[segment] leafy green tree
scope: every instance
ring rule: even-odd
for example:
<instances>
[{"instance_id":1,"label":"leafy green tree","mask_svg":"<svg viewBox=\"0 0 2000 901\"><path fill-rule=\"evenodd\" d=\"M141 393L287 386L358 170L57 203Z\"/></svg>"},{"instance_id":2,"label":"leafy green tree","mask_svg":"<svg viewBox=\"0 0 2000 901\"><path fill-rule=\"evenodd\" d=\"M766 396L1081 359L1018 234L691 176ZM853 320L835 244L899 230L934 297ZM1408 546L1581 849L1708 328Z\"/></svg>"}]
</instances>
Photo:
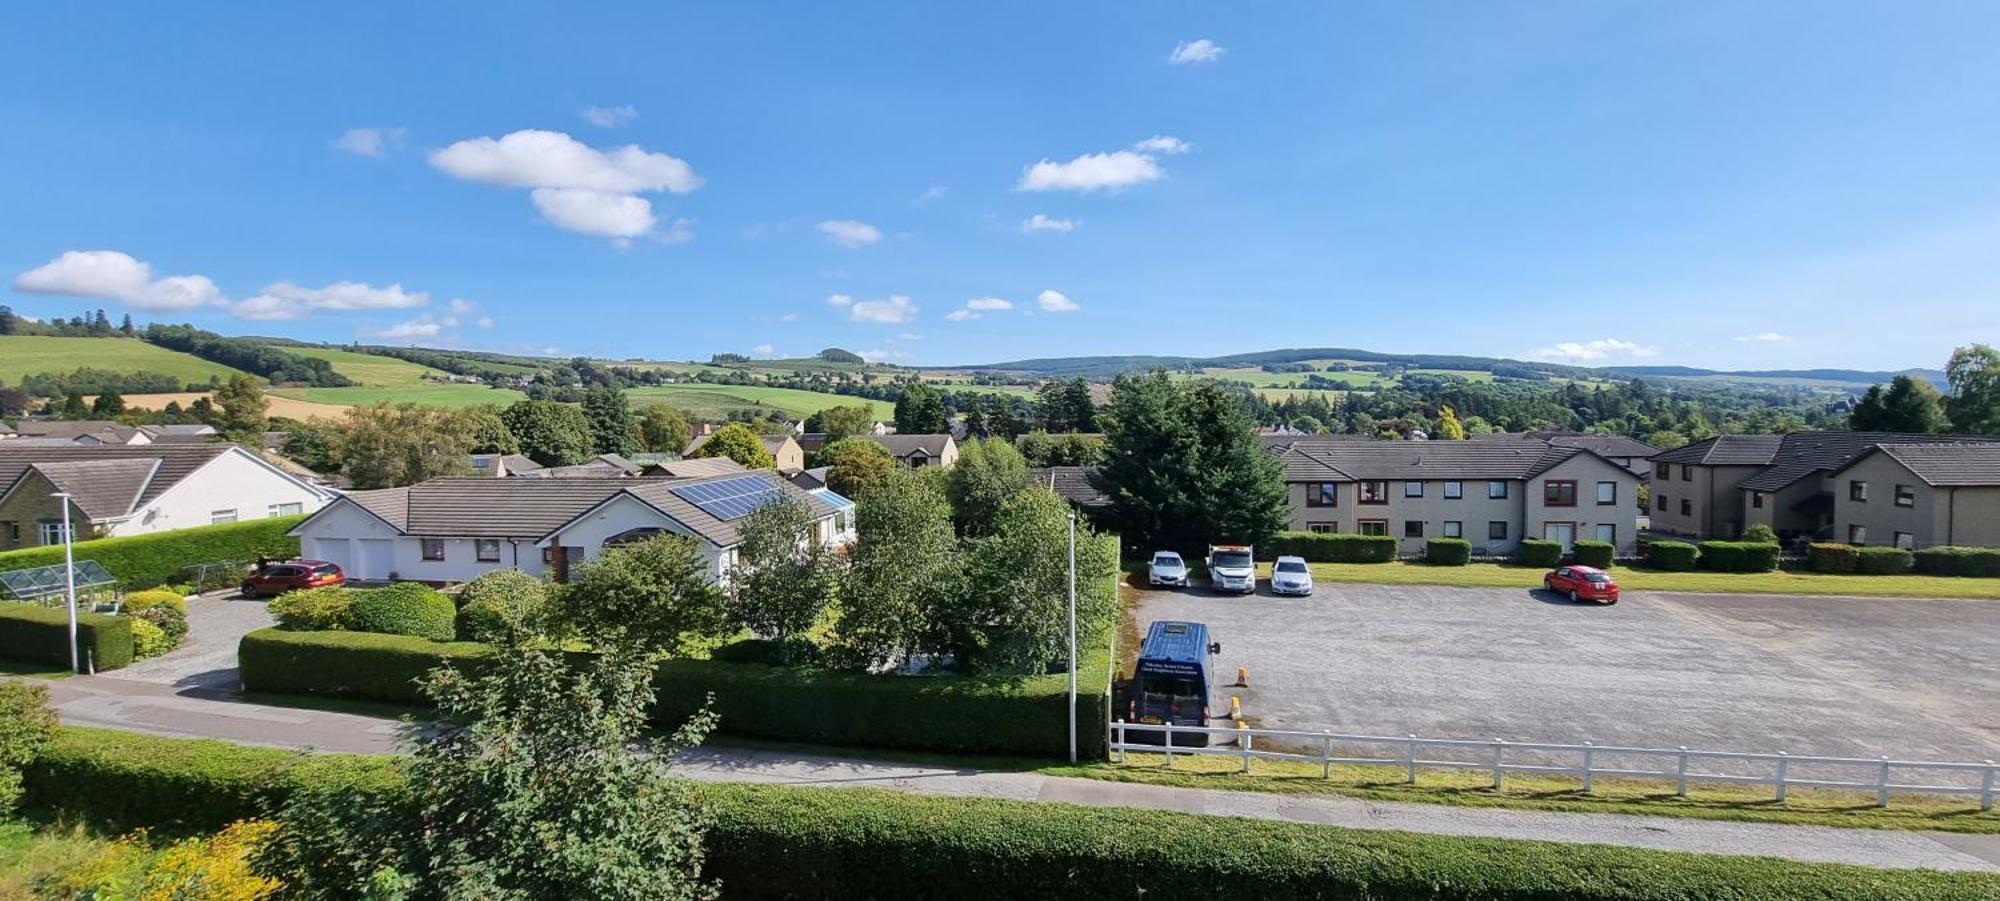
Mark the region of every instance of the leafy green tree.
<instances>
[{"instance_id":1,"label":"leafy green tree","mask_svg":"<svg viewBox=\"0 0 2000 901\"><path fill-rule=\"evenodd\" d=\"M215 427L228 441L239 442L261 441L261 435L268 427L268 403L257 380L247 375L238 374L232 376L212 392L215 404L219 410Z\"/></svg>"},{"instance_id":2,"label":"leafy green tree","mask_svg":"<svg viewBox=\"0 0 2000 901\"><path fill-rule=\"evenodd\" d=\"M80 420L87 419L90 414L89 408L84 401L82 392L72 391L65 395L60 406L58 415L63 420Z\"/></svg>"},{"instance_id":3,"label":"leafy green tree","mask_svg":"<svg viewBox=\"0 0 2000 901\"><path fill-rule=\"evenodd\" d=\"M857 541L850 553L851 563L835 634L839 662L862 669L899 661L907 654L937 651L949 646L948 620L940 617L959 599L962 573L958 544L952 528L950 504L935 481L897 467L886 482L858 498L856 513Z\"/></svg>"},{"instance_id":4,"label":"leafy green tree","mask_svg":"<svg viewBox=\"0 0 2000 901\"><path fill-rule=\"evenodd\" d=\"M1955 350L1946 366L1946 375L1951 389L1946 408L1951 429L1956 433L1990 435L2000 434L2000 352L1985 344L1973 344Z\"/></svg>"},{"instance_id":5,"label":"leafy green tree","mask_svg":"<svg viewBox=\"0 0 2000 901\"><path fill-rule=\"evenodd\" d=\"M952 506L954 522L961 536L977 536L989 533L1003 504L1028 487L1027 465L1022 455L1006 439L993 438L984 440L970 440L961 446L959 458L946 474L946 492Z\"/></svg>"},{"instance_id":6,"label":"leafy green tree","mask_svg":"<svg viewBox=\"0 0 2000 901\"><path fill-rule=\"evenodd\" d=\"M1466 440L1467 434L1464 425L1458 418L1455 410L1450 406L1443 406L1440 411L1435 433L1432 437L1441 440Z\"/></svg>"},{"instance_id":7,"label":"leafy green tree","mask_svg":"<svg viewBox=\"0 0 2000 901\"><path fill-rule=\"evenodd\" d=\"M520 452L520 443L502 418L502 408L492 404L481 404L465 408L461 412L473 437L472 453L489 454L515 454Z\"/></svg>"},{"instance_id":8,"label":"leafy green tree","mask_svg":"<svg viewBox=\"0 0 2000 901\"><path fill-rule=\"evenodd\" d=\"M1932 434L1945 430L1947 424L1942 394L1929 381L1898 374L1891 381L1886 391L1879 385L1871 386L1850 411L1849 427L1858 431Z\"/></svg>"},{"instance_id":9,"label":"leafy green tree","mask_svg":"<svg viewBox=\"0 0 2000 901\"><path fill-rule=\"evenodd\" d=\"M91 412L94 417L105 419L113 419L126 413L126 403L121 394L113 390L106 390L95 398L92 403Z\"/></svg>"},{"instance_id":10,"label":"leafy green tree","mask_svg":"<svg viewBox=\"0 0 2000 901\"><path fill-rule=\"evenodd\" d=\"M595 385L585 391L582 402L582 410L590 432L593 452L600 454L627 454L633 452L636 441L634 435L634 419L627 396L621 391L607 386Z\"/></svg>"},{"instance_id":11,"label":"leafy green tree","mask_svg":"<svg viewBox=\"0 0 2000 901\"><path fill-rule=\"evenodd\" d=\"M1670 450L1681 447L1691 443L1690 439L1683 433L1671 430L1659 430L1647 434L1644 441L1648 444L1663 450Z\"/></svg>"},{"instance_id":12,"label":"leafy green tree","mask_svg":"<svg viewBox=\"0 0 2000 901\"><path fill-rule=\"evenodd\" d=\"M950 417L942 397L938 390L921 381L915 379L904 382L895 405L894 416L898 432L904 434L940 434L950 431Z\"/></svg>"},{"instance_id":13,"label":"leafy green tree","mask_svg":"<svg viewBox=\"0 0 2000 901\"><path fill-rule=\"evenodd\" d=\"M762 505L745 517L738 529L739 541L737 559L730 576L730 607L737 620L760 637L770 638L777 644L780 662L789 662L805 634L837 598L844 575L844 557L816 538L817 523L806 504L787 498Z\"/></svg>"},{"instance_id":14,"label":"leafy green tree","mask_svg":"<svg viewBox=\"0 0 2000 901\"><path fill-rule=\"evenodd\" d=\"M875 420L872 408L864 405L840 405L817 411L806 418L804 425L805 431L826 434L828 443L850 437L869 434Z\"/></svg>"},{"instance_id":15,"label":"leafy green tree","mask_svg":"<svg viewBox=\"0 0 2000 901\"><path fill-rule=\"evenodd\" d=\"M754 469L763 469L775 466L775 458L756 431L743 423L731 423L720 428L693 450L690 456L699 458L726 457L747 468Z\"/></svg>"},{"instance_id":16,"label":"leafy green tree","mask_svg":"<svg viewBox=\"0 0 2000 901\"><path fill-rule=\"evenodd\" d=\"M519 443L520 451L543 466L574 465L591 457L592 440L589 425L580 407L553 401L529 399L515 402L502 413L502 419Z\"/></svg>"},{"instance_id":17,"label":"leafy green tree","mask_svg":"<svg viewBox=\"0 0 2000 901\"><path fill-rule=\"evenodd\" d=\"M551 620L597 647L627 647L654 653L675 651L691 640L725 636L732 626L724 594L708 576L709 563L692 539L664 534L635 544L607 548L599 557L572 569L569 582L558 591L551 605Z\"/></svg>"},{"instance_id":18,"label":"leafy green tree","mask_svg":"<svg viewBox=\"0 0 2000 901\"><path fill-rule=\"evenodd\" d=\"M959 656L977 668L1039 675L1066 658L1068 641L1069 533L1073 510L1061 496L1046 488L1032 488L1010 497L996 514L990 535L974 542L966 554L966 597L954 617ZM1077 610L1079 635L1097 634L1119 614L1113 579L1117 564L1115 545L1080 521L1076 525Z\"/></svg>"},{"instance_id":19,"label":"leafy green tree","mask_svg":"<svg viewBox=\"0 0 2000 901\"><path fill-rule=\"evenodd\" d=\"M57 718L49 706L46 686L30 681L0 681L0 818L11 817L22 791L22 769L42 753L52 742L56 734Z\"/></svg>"},{"instance_id":20,"label":"leafy green tree","mask_svg":"<svg viewBox=\"0 0 2000 901\"><path fill-rule=\"evenodd\" d=\"M874 489L886 483L901 466L884 446L866 438L850 438L828 443L817 454L820 465L830 467L826 486L837 493L852 499L858 500Z\"/></svg>"},{"instance_id":21,"label":"leafy green tree","mask_svg":"<svg viewBox=\"0 0 2000 901\"><path fill-rule=\"evenodd\" d=\"M340 471L343 461L343 429L336 424L320 418L290 424L280 451L285 457L318 473L327 474Z\"/></svg>"},{"instance_id":22,"label":"leafy green tree","mask_svg":"<svg viewBox=\"0 0 2000 901\"><path fill-rule=\"evenodd\" d=\"M692 430L687 420L678 410L664 404L654 404L645 407L640 414L636 427L639 443L642 449L649 452L678 454L684 450L692 438Z\"/></svg>"},{"instance_id":23,"label":"leafy green tree","mask_svg":"<svg viewBox=\"0 0 2000 901\"><path fill-rule=\"evenodd\" d=\"M350 408L337 445L342 470L356 489L371 489L411 485L434 477L471 474L469 457L473 439L465 418L454 411L408 403L386 404Z\"/></svg>"},{"instance_id":24,"label":"leafy green tree","mask_svg":"<svg viewBox=\"0 0 2000 901\"><path fill-rule=\"evenodd\" d=\"M689 900L713 898L715 887L701 879L707 818L691 782L673 777L672 760L711 731L715 717L705 709L664 740L648 740L654 664L650 655L612 646L577 667L556 652L525 644L506 644L476 674L443 667L430 675L424 687L448 729L413 730L400 793L340 781L304 785L280 808L276 833L256 851L255 869L283 881L288 896L305 898L510 899L596 898Z\"/></svg>"}]
</instances>

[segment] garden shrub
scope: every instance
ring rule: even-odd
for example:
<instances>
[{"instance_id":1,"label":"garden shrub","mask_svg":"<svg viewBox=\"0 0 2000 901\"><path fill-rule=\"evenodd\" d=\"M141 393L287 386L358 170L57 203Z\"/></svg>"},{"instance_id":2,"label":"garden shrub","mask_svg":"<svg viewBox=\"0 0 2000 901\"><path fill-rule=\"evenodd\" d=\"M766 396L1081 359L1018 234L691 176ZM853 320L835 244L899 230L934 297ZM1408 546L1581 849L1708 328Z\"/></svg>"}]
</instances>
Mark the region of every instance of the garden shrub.
<instances>
[{"instance_id":1,"label":"garden shrub","mask_svg":"<svg viewBox=\"0 0 2000 901\"><path fill-rule=\"evenodd\" d=\"M1278 556L1297 555L1310 562L1349 563L1383 563L1395 561L1400 544L1394 537L1342 533L1280 532L1271 543L1271 552L1258 555L1274 558Z\"/></svg>"},{"instance_id":2,"label":"garden shrub","mask_svg":"<svg viewBox=\"0 0 2000 901\"><path fill-rule=\"evenodd\" d=\"M1573 543L1571 555L1575 564L1603 569L1611 568L1615 555L1615 546L1610 542L1591 540L1578 540Z\"/></svg>"},{"instance_id":3,"label":"garden shrub","mask_svg":"<svg viewBox=\"0 0 2000 901\"><path fill-rule=\"evenodd\" d=\"M1916 551L1913 556L1916 570L1925 574L1981 577L2000 577L2000 548L1956 546L1935 546Z\"/></svg>"},{"instance_id":4,"label":"garden shrub","mask_svg":"<svg viewBox=\"0 0 2000 901\"><path fill-rule=\"evenodd\" d=\"M158 656L172 650L175 644L158 626L147 620L135 618L130 623L131 634L134 645L134 659L143 659Z\"/></svg>"},{"instance_id":5,"label":"garden shrub","mask_svg":"<svg viewBox=\"0 0 2000 901\"><path fill-rule=\"evenodd\" d=\"M67 609L20 603L0 603L0 658L42 663L67 667L70 663ZM78 611L78 645L85 661L101 671L123 667L134 659L132 618Z\"/></svg>"},{"instance_id":6,"label":"garden shrub","mask_svg":"<svg viewBox=\"0 0 2000 901\"><path fill-rule=\"evenodd\" d=\"M181 580L181 571L190 564L214 561L249 561L260 557L295 558L299 551L298 539L284 534L304 519L300 516L286 516L123 537L76 541L73 551L77 560L95 560L129 588L147 588ZM60 544L0 552L0 571L62 564L65 552ZM237 575L227 583L233 585Z\"/></svg>"},{"instance_id":7,"label":"garden shrub","mask_svg":"<svg viewBox=\"0 0 2000 901\"><path fill-rule=\"evenodd\" d=\"M358 631L419 637L441 642L450 642L455 636L456 609L450 598L438 591L417 583L404 582L382 588L353 591L349 608L349 628Z\"/></svg>"},{"instance_id":8,"label":"garden shrub","mask_svg":"<svg viewBox=\"0 0 2000 901\"><path fill-rule=\"evenodd\" d=\"M460 639L494 642L511 630L530 628L543 614L548 598L548 589L541 580L515 570L499 570L484 574L472 580L459 595L458 627Z\"/></svg>"},{"instance_id":9,"label":"garden shrub","mask_svg":"<svg viewBox=\"0 0 2000 901\"><path fill-rule=\"evenodd\" d=\"M250 632L239 642L238 659L241 678L247 691L332 695L405 703L422 703L419 682L429 671L446 662L476 666L478 658L492 653L489 645L466 642L441 643L409 636L360 632L261 630Z\"/></svg>"},{"instance_id":10,"label":"garden shrub","mask_svg":"<svg viewBox=\"0 0 2000 901\"><path fill-rule=\"evenodd\" d=\"M279 628L296 631L314 631L343 630L351 627L350 610L353 590L338 585L289 591L267 603L267 609L275 619Z\"/></svg>"},{"instance_id":11,"label":"garden shrub","mask_svg":"<svg viewBox=\"0 0 2000 901\"><path fill-rule=\"evenodd\" d=\"M1769 524L1755 523L1745 528L1739 538L1740 541L1768 544L1776 544L1780 542L1775 530Z\"/></svg>"},{"instance_id":12,"label":"garden shrub","mask_svg":"<svg viewBox=\"0 0 2000 901\"><path fill-rule=\"evenodd\" d=\"M1462 538L1439 537L1427 540L1425 559L1429 564L1460 566L1469 564L1471 555L1470 542Z\"/></svg>"},{"instance_id":13,"label":"garden shrub","mask_svg":"<svg viewBox=\"0 0 2000 901\"><path fill-rule=\"evenodd\" d=\"M168 643L169 650L179 645L188 633L188 619L185 612L173 606L161 604L134 611L126 608L126 614L139 622L145 622L160 630ZM150 655L138 653L135 646L135 653L141 657Z\"/></svg>"},{"instance_id":14,"label":"garden shrub","mask_svg":"<svg viewBox=\"0 0 2000 901\"><path fill-rule=\"evenodd\" d=\"M1834 574L1853 573L1859 568L1859 548L1852 545L1841 543L1824 543L1814 542L1807 547L1807 568L1814 572Z\"/></svg>"},{"instance_id":15,"label":"garden shrub","mask_svg":"<svg viewBox=\"0 0 2000 901\"><path fill-rule=\"evenodd\" d=\"M11 819L21 794L22 778L21 769L42 754L56 735L57 717L48 704L47 686L26 680L0 680L0 820Z\"/></svg>"},{"instance_id":16,"label":"garden shrub","mask_svg":"<svg viewBox=\"0 0 2000 901\"><path fill-rule=\"evenodd\" d=\"M1646 559L1651 568L1667 571L1686 571L1694 569L1700 552L1694 544L1680 541L1663 541L1650 542L1646 548Z\"/></svg>"},{"instance_id":17,"label":"garden shrub","mask_svg":"<svg viewBox=\"0 0 2000 901\"><path fill-rule=\"evenodd\" d=\"M1914 556L1910 550L1896 547L1866 546L1857 548L1858 554L1857 573L1877 575L1902 573L1912 568Z\"/></svg>"},{"instance_id":18,"label":"garden shrub","mask_svg":"<svg viewBox=\"0 0 2000 901\"><path fill-rule=\"evenodd\" d=\"M1698 560L1703 569L1719 572L1745 573L1770 572L1777 568L1779 546L1773 543L1711 540L1700 543Z\"/></svg>"},{"instance_id":19,"label":"garden shrub","mask_svg":"<svg viewBox=\"0 0 2000 901\"><path fill-rule=\"evenodd\" d=\"M161 588L130 592L124 596L121 609L126 612L131 613L162 606L171 607L184 615L187 611L185 594L168 589Z\"/></svg>"},{"instance_id":20,"label":"garden shrub","mask_svg":"<svg viewBox=\"0 0 2000 901\"><path fill-rule=\"evenodd\" d=\"M1524 539L1520 546L1520 556L1524 564L1534 567L1554 567L1560 563L1563 553L1562 542L1545 539Z\"/></svg>"}]
</instances>

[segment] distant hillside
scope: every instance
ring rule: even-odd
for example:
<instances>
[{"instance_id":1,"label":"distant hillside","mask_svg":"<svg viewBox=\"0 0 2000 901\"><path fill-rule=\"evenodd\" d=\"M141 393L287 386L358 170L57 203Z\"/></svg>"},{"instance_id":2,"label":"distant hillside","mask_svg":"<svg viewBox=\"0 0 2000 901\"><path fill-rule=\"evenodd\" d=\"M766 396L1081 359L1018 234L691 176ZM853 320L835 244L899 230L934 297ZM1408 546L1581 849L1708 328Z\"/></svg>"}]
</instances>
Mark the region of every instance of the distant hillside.
<instances>
[{"instance_id":1,"label":"distant hillside","mask_svg":"<svg viewBox=\"0 0 2000 901\"><path fill-rule=\"evenodd\" d=\"M122 372L147 372L170 376L183 384L204 384L212 377L226 378L243 373L236 369L182 352L159 347L136 338L120 337L63 337L16 335L0 335L0 382L17 386L26 375L41 373L67 373L82 367Z\"/></svg>"},{"instance_id":2,"label":"distant hillside","mask_svg":"<svg viewBox=\"0 0 2000 901\"><path fill-rule=\"evenodd\" d=\"M1754 381L1829 382L1857 385L1863 387L1887 382L1898 375L1908 375L1927 380L1942 388L1947 384L1945 373L1941 370L1918 368L1896 371L1870 371L1838 369L1720 371L1680 366L1622 366L1603 368L1599 371L1610 375L1644 378L1697 378Z\"/></svg>"}]
</instances>

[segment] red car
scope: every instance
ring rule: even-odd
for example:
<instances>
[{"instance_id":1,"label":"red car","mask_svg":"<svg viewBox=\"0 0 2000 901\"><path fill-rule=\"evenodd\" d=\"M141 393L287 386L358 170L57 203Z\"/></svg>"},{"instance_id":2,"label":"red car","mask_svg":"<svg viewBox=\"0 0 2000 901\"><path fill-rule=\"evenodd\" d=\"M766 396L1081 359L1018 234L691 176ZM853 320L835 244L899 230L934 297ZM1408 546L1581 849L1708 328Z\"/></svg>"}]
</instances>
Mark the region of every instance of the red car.
<instances>
[{"instance_id":1,"label":"red car","mask_svg":"<svg viewBox=\"0 0 2000 901\"><path fill-rule=\"evenodd\" d=\"M1571 601L1592 601L1607 605L1618 603L1619 588L1614 579L1604 571L1591 566L1571 565L1559 567L1544 577L1544 587L1549 591L1567 595Z\"/></svg>"},{"instance_id":2,"label":"red car","mask_svg":"<svg viewBox=\"0 0 2000 901\"><path fill-rule=\"evenodd\" d=\"M293 590L345 584L345 575L337 564L319 560L293 560L267 564L254 573L241 584L241 595L250 598L276 596Z\"/></svg>"}]
</instances>

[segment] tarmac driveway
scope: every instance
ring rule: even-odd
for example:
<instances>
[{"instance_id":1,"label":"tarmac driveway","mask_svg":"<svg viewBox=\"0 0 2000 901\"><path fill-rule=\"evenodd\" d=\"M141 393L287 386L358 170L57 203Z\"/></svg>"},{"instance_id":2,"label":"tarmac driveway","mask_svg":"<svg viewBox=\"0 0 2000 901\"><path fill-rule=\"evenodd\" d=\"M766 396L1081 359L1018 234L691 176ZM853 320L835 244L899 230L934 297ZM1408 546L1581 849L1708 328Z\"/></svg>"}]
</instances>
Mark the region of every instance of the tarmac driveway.
<instances>
[{"instance_id":1,"label":"tarmac driveway","mask_svg":"<svg viewBox=\"0 0 2000 901\"><path fill-rule=\"evenodd\" d=\"M1629 592L1617 606L1576 605L1538 591L1340 584L1323 586L1307 598L1213 596L1202 589L1145 592L1136 614L1141 628L1156 618L1206 621L1223 648L1217 659L1219 682L1231 681L1239 664L1249 668L1249 689L1218 688L1217 707L1226 710L1228 694L1242 695L1246 716L1258 726L1388 735L1630 745L1971 761L2000 757L2000 602Z\"/></svg>"},{"instance_id":2,"label":"tarmac driveway","mask_svg":"<svg viewBox=\"0 0 2000 901\"><path fill-rule=\"evenodd\" d=\"M189 633L180 646L170 653L101 674L109 677L177 687L234 691L241 687L237 661L237 646L243 634L275 624L264 601L240 598L233 589L192 598L188 603Z\"/></svg>"}]
</instances>

